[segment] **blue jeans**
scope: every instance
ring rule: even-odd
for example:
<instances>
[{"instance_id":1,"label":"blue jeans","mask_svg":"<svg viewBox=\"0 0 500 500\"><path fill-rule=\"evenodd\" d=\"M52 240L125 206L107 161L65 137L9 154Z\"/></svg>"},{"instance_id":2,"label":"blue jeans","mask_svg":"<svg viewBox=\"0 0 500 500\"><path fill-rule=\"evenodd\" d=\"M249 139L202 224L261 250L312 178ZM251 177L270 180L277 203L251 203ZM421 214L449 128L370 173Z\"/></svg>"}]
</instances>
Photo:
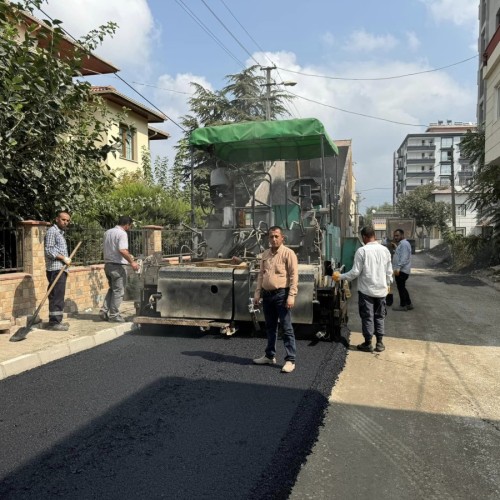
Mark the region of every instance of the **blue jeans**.
<instances>
[{"instance_id":1,"label":"blue jeans","mask_svg":"<svg viewBox=\"0 0 500 500\"><path fill-rule=\"evenodd\" d=\"M359 312L362 322L362 332L366 341L371 341L374 334L378 339L382 339L384 332L384 325L386 313L386 304L385 297L372 297L359 292L358 293L358 302Z\"/></svg>"},{"instance_id":2,"label":"blue jeans","mask_svg":"<svg viewBox=\"0 0 500 500\"><path fill-rule=\"evenodd\" d=\"M108 315L109 318L112 319L120 316L120 312L119 309L125 293L125 288L127 280L127 275L125 267L122 264L106 263L104 268L109 286L101 311Z\"/></svg>"},{"instance_id":3,"label":"blue jeans","mask_svg":"<svg viewBox=\"0 0 500 500\"><path fill-rule=\"evenodd\" d=\"M264 315L268 342L265 353L267 358L274 358L276 354L276 346L278 331L278 320L282 327L285 352L286 350L285 361L295 361L296 353L296 345L294 332L291 319L291 310L286 308L286 303L288 296L288 289L279 289L276 293L263 291L262 294Z\"/></svg>"}]
</instances>

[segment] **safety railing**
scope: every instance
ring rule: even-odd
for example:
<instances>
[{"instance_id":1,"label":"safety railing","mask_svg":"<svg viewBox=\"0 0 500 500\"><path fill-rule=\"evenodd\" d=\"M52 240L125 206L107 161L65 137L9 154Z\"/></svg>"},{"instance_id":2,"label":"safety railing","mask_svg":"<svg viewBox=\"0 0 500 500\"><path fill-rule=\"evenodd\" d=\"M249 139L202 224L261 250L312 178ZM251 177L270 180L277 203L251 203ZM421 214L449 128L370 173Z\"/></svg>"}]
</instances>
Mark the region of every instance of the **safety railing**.
<instances>
[{"instance_id":1,"label":"safety railing","mask_svg":"<svg viewBox=\"0 0 500 500\"><path fill-rule=\"evenodd\" d=\"M3 274L17 272L21 272L24 270L23 253L24 230L23 227L0 226L0 274Z\"/></svg>"}]
</instances>

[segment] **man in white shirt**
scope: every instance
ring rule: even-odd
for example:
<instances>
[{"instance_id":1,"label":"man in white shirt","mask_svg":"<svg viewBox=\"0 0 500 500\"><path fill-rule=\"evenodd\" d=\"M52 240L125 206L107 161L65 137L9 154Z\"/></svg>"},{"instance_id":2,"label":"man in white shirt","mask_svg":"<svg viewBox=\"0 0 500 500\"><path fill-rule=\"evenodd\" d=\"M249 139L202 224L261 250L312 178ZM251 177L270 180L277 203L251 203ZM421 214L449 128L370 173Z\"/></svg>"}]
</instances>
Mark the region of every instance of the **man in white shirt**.
<instances>
[{"instance_id":1,"label":"man in white shirt","mask_svg":"<svg viewBox=\"0 0 500 500\"><path fill-rule=\"evenodd\" d=\"M389 291L393 275L390 252L387 248L376 241L374 229L370 227L364 227L361 231L361 235L364 245L356 251L352 268L349 272L341 274L337 271L333 275L333 280L338 281L344 279L350 282L358 277L358 298L359 312L362 322L362 332L366 342L357 346L358 350L369 352L373 352L372 339L375 334L376 340L375 352L381 352L386 349L383 343L384 329L384 324L386 313L386 297Z\"/></svg>"}]
</instances>

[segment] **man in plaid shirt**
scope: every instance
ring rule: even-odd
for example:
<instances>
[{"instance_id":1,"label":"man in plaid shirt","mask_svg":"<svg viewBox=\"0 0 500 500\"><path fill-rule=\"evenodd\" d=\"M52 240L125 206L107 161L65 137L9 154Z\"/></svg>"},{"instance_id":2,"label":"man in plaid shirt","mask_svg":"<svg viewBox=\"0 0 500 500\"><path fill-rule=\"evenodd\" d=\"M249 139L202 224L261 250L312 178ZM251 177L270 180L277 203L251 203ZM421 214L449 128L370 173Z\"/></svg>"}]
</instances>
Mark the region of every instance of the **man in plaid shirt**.
<instances>
[{"instance_id":1,"label":"man in plaid shirt","mask_svg":"<svg viewBox=\"0 0 500 500\"><path fill-rule=\"evenodd\" d=\"M55 219L55 224L48 229L45 238L45 250L46 274L50 287L63 267L71 265L71 260L68 256L68 250L64 232L71 220L70 215L64 211L59 211ZM67 268L66 268L49 295L49 324L48 329L59 331L67 331L69 327L68 323L62 323L65 297L65 292L67 276Z\"/></svg>"}]
</instances>

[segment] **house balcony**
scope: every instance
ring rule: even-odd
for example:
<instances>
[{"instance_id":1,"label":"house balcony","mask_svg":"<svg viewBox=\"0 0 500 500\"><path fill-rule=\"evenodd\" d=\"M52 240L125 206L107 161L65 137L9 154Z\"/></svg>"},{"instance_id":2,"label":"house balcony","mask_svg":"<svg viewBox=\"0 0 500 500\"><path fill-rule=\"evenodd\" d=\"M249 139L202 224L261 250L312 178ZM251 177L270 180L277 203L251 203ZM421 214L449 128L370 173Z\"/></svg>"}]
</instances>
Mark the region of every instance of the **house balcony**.
<instances>
[{"instance_id":1,"label":"house balcony","mask_svg":"<svg viewBox=\"0 0 500 500\"><path fill-rule=\"evenodd\" d=\"M434 171L427 171L411 172L407 171L407 175L406 173L407 178L434 178Z\"/></svg>"},{"instance_id":2,"label":"house balcony","mask_svg":"<svg viewBox=\"0 0 500 500\"><path fill-rule=\"evenodd\" d=\"M430 144L426 145L408 145L407 148L408 151L434 151L435 149L435 145L433 144Z\"/></svg>"},{"instance_id":3,"label":"house balcony","mask_svg":"<svg viewBox=\"0 0 500 500\"><path fill-rule=\"evenodd\" d=\"M419 165L426 164L432 164L432 166L435 162L435 157L427 157L425 158L411 159L407 159L407 163L408 165L412 165L419 164Z\"/></svg>"}]
</instances>

